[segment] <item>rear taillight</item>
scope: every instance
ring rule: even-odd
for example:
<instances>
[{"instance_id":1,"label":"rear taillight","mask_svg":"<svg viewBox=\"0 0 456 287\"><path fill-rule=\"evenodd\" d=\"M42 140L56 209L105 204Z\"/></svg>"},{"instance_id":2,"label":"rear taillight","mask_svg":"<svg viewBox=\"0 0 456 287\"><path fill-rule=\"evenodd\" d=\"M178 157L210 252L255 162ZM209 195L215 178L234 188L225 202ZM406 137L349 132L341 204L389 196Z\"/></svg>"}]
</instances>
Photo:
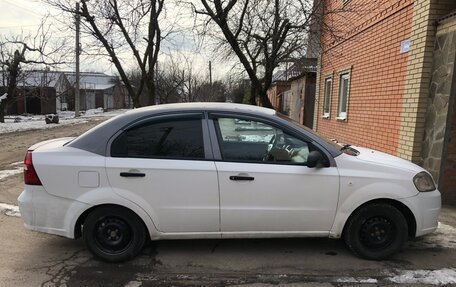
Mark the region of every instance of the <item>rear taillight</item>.
<instances>
[{"instance_id":1,"label":"rear taillight","mask_svg":"<svg viewBox=\"0 0 456 287\"><path fill-rule=\"evenodd\" d=\"M25 166L24 171L24 181L26 185L42 185L40 180L34 168L32 160L32 151L27 151L24 162Z\"/></svg>"}]
</instances>

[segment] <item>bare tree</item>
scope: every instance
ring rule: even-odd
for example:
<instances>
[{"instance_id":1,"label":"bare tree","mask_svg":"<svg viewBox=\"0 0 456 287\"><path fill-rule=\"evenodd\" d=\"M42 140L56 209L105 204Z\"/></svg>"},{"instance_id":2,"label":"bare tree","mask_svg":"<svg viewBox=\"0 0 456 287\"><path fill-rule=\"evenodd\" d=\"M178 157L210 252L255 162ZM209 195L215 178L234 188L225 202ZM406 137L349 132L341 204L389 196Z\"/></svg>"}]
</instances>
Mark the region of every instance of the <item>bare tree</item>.
<instances>
[{"instance_id":1,"label":"bare tree","mask_svg":"<svg viewBox=\"0 0 456 287\"><path fill-rule=\"evenodd\" d=\"M66 64L69 53L69 46L65 39L58 41L54 41L52 33L50 31L51 26L47 24L48 16L44 16L35 35L21 35L13 37L0 37L0 66L2 74L2 80L1 87L3 85L6 98L0 101L0 122L4 123L5 110L8 104L16 100L16 96L18 80L24 72L26 68L30 69L42 67L51 67Z\"/></svg>"},{"instance_id":2,"label":"bare tree","mask_svg":"<svg viewBox=\"0 0 456 287\"><path fill-rule=\"evenodd\" d=\"M192 102L201 101L225 101L227 88L225 83L217 81L211 84L208 78L194 61L194 58L185 53L172 53L167 56L166 61L160 62L160 69L157 70L156 77L156 85L157 95L160 103ZM129 73L132 82L138 82L139 75L139 71L133 71Z\"/></svg>"},{"instance_id":3,"label":"bare tree","mask_svg":"<svg viewBox=\"0 0 456 287\"><path fill-rule=\"evenodd\" d=\"M196 86L194 90L196 100L202 102L225 102L226 100L227 88L225 84L221 81L216 81L212 83L206 82L204 82Z\"/></svg>"},{"instance_id":4,"label":"bare tree","mask_svg":"<svg viewBox=\"0 0 456 287\"><path fill-rule=\"evenodd\" d=\"M157 71L157 91L160 96L160 103L166 103L181 102L185 92L184 86L188 80L187 77L186 70L188 66L188 58L181 62L181 61L170 58L168 61L162 64L163 67Z\"/></svg>"},{"instance_id":5,"label":"bare tree","mask_svg":"<svg viewBox=\"0 0 456 287\"><path fill-rule=\"evenodd\" d=\"M162 67L159 72L159 77L157 81L157 89L160 93L160 103L179 102L194 102L198 100L195 90L199 85L205 81L204 77L198 69L192 58L188 55L182 54L178 54L170 55L167 61L162 64Z\"/></svg>"},{"instance_id":6,"label":"bare tree","mask_svg":"<svg viewBox=\"0 0 456 287\"><path fill-rule=\"evenodd\" d=\"M82 31L92 36L96 41L93 46L84 49L89 54L108 56L116 68L132 100L134 107L140 107L140 96L145 91L148 96L147 104L152 106L155 102L155 66L157 62L161 42L163 38L162 31L159 24L159 18L164 8L164 0L133 0L129 1L113 0L105 0L95 1L81 0L80 11L75 11L72 0L45 0L50 4L73 15L78 13L83 20ZM124 59L126 54L133 55L134 69L140 72L140 78L136 77L138 81L134 84L128 74L128 59Z\"/></svg>"},{"instance_id":7,"label":"bare tree","mask_svg":"<svg viewBox=\"0 0 456 287\"><path fill-rule=\"evenodd\" d=\"M274 69L284 62L288 61L292 58L299 58L305 53L310 25L316 15L320 3L316 0L313 8L312 0L231 0L227 1L215 0L200 0L200 5L191 3L197 16L203 16L199 26L201 35L210 37L218 41L220 47L225 47L225 51L234 54L243 66L252 84L251 93L251 103L259 102L263 106L272 107L265 91L271 86ZM220 32L211 33L213 22L224 35L219 37Z\"/></svg>"}]
</instances>

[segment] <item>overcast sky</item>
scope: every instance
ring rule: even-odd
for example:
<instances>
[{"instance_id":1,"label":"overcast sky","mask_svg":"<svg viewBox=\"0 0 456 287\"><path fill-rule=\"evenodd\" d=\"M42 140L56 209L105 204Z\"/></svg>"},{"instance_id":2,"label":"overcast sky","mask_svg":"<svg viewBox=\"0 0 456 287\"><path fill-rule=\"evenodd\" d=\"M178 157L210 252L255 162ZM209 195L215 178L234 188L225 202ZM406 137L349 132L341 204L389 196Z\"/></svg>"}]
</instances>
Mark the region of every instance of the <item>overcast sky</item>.
<instances>
[{"instance_id":1,"label":"overcast sky","mask_svg":"<svg viewBox=\"0 0 456 287\"><path fill-rule=\"evenodd\" d=\"M38 28L41 19L50 9L39 2L35 0L0 0L0 33L4 35L19 34L23 31L26 33L34 31Z\"/></svg>"},{"instance_id":2,"label":"overcast sky","mask_svg":"<svg viewBox=\"0 0 456 287\"><path fill-rule=\"evenodd\" d=\"M38 0L0 0L0 34L4 36L35 34L40 24L41 19L48 13L52 15L59 15L58 11ZM162 51L166 54L172 54L176 53L180 54L191 55L196 66L203 74L207 73L208 60L211 60L211 53L203 49L197 49L191 35L179 34L174 36L172 44L165 42L162 45ZM114 68L107 59L97 59L93 57L84 56L84 53L81 57L81 70L103 72L110 74L116 74L115 66ZM74 36L69 32L62 33L58 30L63 27L61 23L53 22L52 17L48 22L55 38L62 37L68 38L70 42L74 42ZM213 60L213 75L214 79L221 79L229 69L228 63L219 63ZM74 64L61 69L69 70L74 69ZM166 55L163 55L159 61L166 61ZM172 13L168 12L167 17L173 17ZM74 22L69 19L67 23ZM82 44L84 47L84 38Z\"/></svg>"}]
</instances>

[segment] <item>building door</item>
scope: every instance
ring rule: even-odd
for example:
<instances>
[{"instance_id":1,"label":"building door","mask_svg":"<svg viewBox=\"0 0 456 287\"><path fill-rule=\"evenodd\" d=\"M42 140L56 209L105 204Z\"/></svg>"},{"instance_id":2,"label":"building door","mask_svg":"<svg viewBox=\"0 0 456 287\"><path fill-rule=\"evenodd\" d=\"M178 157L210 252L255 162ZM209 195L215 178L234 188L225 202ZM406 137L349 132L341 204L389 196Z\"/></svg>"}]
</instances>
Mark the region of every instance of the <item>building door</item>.
<instances>
[{"instance_id":1,"label":"building door","mask_svg":"<svg viewBox=\"0 0 456 287\"><path fill-rule=\"evenodd\" d=\"M96 107L95 96L95 92L91 91L87 91L89 92L86 92L86 110L93 109L97 108Z\"/></svg>"}]
</instances>

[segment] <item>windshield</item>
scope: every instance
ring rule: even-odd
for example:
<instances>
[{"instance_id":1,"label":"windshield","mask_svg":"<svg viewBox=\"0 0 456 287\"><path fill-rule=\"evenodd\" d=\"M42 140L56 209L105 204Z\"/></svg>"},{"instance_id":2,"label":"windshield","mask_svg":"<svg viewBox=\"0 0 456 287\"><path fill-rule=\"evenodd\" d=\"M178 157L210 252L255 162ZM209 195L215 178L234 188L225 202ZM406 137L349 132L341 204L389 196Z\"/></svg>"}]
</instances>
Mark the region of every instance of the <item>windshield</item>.
<instances>
[{"instance_id":1,"label":"windshield","mask_svg":"<svg viewBox=\"0 0 456 287\"><path fill-rule=\"evenodd\" d=\"M277 112L277 116L287 121L300 128L304 129L310 133L318 137L338 150L339 150L344 153L353 156L357 156L361 153L350 145L338 142L335 138L331 140L326 138L327 137L322 136L315 131L305 126L294 120L283 114Z\"/></svg>"},{"instance_id":2,"label":"windshield","mask_svg":"<svg viewBox=\"0 0 456 287\"><path fill-rule=\"evenodd\" d=\"M318 137L323 140L327 143L331 145L335 148L339 150L343 150L341 148L343 147L335 141L328 139L325 137L319 134L315 131L309 128L290 118L288 116L277 112L277 116L291 123L300 128L304 129L308 132Z\"/></svg>"}]
</instances>

